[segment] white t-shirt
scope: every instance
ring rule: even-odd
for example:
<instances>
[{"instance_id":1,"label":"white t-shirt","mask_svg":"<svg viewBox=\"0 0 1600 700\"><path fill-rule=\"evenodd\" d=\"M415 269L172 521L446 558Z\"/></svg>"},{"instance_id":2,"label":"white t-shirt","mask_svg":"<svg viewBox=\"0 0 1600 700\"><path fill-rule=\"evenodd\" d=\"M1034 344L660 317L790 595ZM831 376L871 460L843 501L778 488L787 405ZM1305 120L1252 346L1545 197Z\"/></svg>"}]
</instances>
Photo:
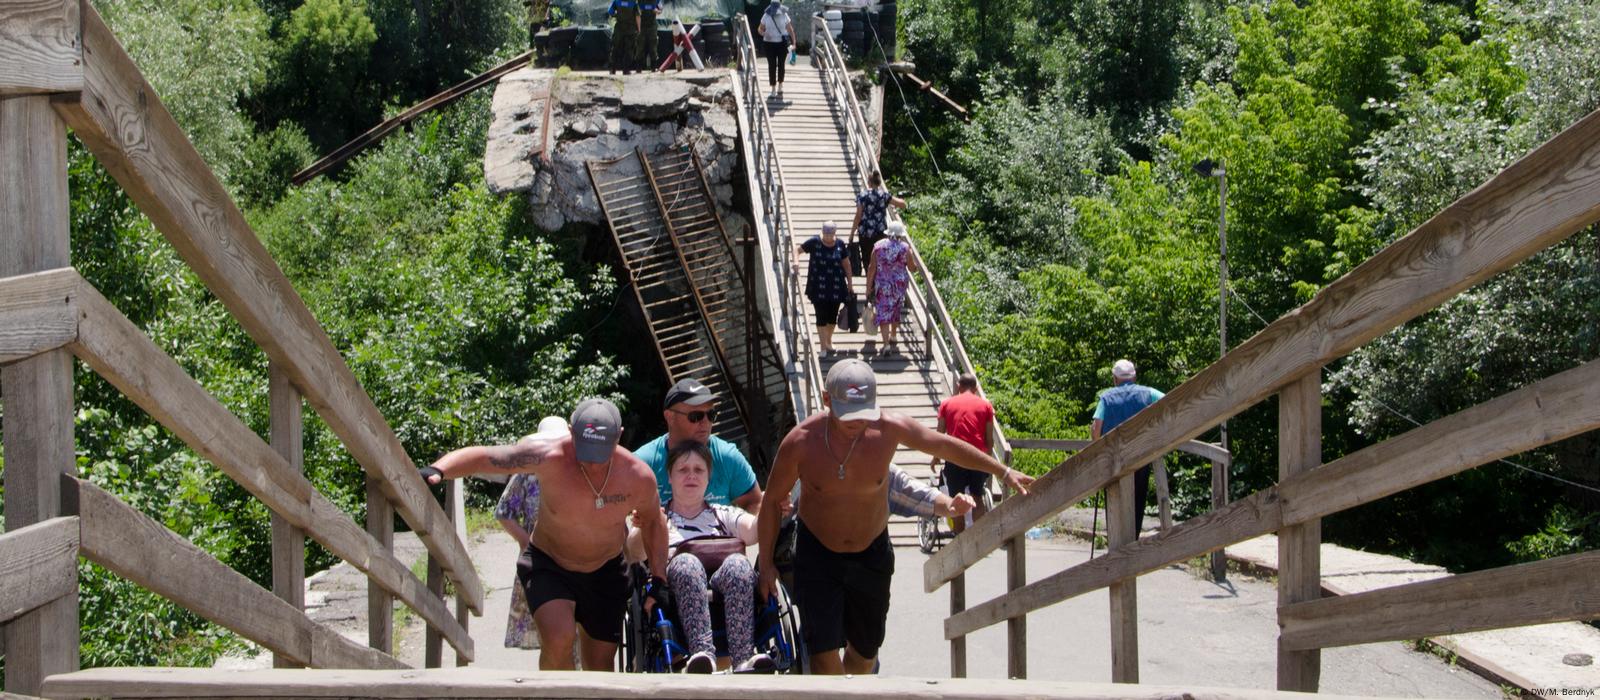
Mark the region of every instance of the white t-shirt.
<instances>
[{"instance_id":1,"label":"white t-shirt","mask_svg":"<svg viewBox=\"0 0 1600 700\"><path fill-rule=\"evenodd\" d=\"M780 6L776 13L771 13L764 11L759 25L763 40L769 43L786 43L788 30L791 20L787 8Z\"/></svg>"},{"instance_id":2,"label":"white t-shirt","mask_svg":"<svg viewBox=\"0 0 1600 700\"><path fill-rule=\"evenodd\" d=\"M669 503L667 508L668 530L668 547L673 548L683 541L707 536L738 536L738 528L745 518L755 517L737 506L710 504L695 517L685 517L672 510Z\"/></svg>"}]
</instances>

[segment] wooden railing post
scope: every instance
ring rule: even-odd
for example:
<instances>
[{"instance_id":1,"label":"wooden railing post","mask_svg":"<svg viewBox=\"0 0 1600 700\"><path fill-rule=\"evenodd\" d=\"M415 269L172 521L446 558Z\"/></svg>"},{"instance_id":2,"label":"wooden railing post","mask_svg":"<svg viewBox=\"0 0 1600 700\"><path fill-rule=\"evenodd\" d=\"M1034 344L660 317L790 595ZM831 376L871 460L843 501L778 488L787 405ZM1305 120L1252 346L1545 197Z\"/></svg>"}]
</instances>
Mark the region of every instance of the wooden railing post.
<instances>
[{"instance_id":1,"label":"wooden railing post","mask_svg":"<svg viewBox=\"0 0 1600 700\"><path fill-rule=\"evenodd\" d=\"M0 97L0 278L70 266L66 128L53 110L48 96ZM7 529L12 531L59 516L61 508L61 474L75 475L73 357L67 349L56 349L0 367L0 393L4 399L5 518ZM5 691L22 695L40 695L45 676L79 670L78 596L75 591L4 625L6 664Z\"/></svg>"},{"instance_id":2,"label":"wooden railing post","mask_svg":"<svg viewBox=\"0 0 1600 700\"><path fill-rule=\"evenodd\" d=\"M447 512L450 516L457 537L464 545L467 541L465 509L465 483L453 479L448 490ZM468 602L460 591L461 587L457 586L455 614L457 622L463 630L467 630L469 625L469 612ZM466 666L471 663L471 658L459 650L455 650L455 663L457 667Z\"/></svg>"},{"instance_id":3,"label":"wooden railing post","mask_svg":"<svg viewBox=\"0 0 1600 700\"><path fill-rule=\"evenodd\" d=\"M385 653L393 653L393 597L379 586L373 579L368 578L368 612L369 646ZM366 481L367 507L366 530L386 552L393 553L394 517L393 507L386 498L376 480L369 477Z\"/></svg>"},{"instance_id":4,"label":"wooden railing post","mask_svg":"<svg viewBox=\"0 0 1600 700\"><path fill-rule=\"evenodd\" d=\"M965 678L967 674L967 653L965 636L959 636L950 639L950 673L952 678ZM952 617L966 609L965 596L965 573L956 576L949 581L950 599L950 610Z\"/></svg>"},{"instance_id":5,"label":"wooden railing post","mask_svg":"<svg viewBox=\"0 0 1600 700\"><path fill-rule=\"evenodd\" d=\"M1027 616L1021 615L1007 620L1007 647L1008 651L1007 678L1025 679L1027 675ZM1010 541L1007 548L1007 592L1014 591L1026 586L1026 540L1024 536L1017 536Z\"/></svg>"},{"instance_id":6,"label":"wooden railing post","mask_svg":"<svg viewBox=\"0 0 1600 700\"><path fill-rule=\"evenodd\" d=\"M269 362L270 441L273 448L296 472L303 472L303 440L302 403L300 394L278 364ZM304 610L305 533L274 511L271 515L272 547L272 586L274 594L299 610ZM274 653L273 664L274 668L298 668L303 666Z\"/></svg>"},{"instance_id":7,"label":"wooden railing post","mask_svg":"<svg viewBox=\"0 0 1600 700\"><path fill-rule=\"evenodd\" d=\"M1311 372L1285 386L1279 396L1279 442L1280 480L1321 466L1321 369ZM1278 532L1278 556L1279 572L1278 593L1279 607L1320 598L1320 519L1312 519L1300 524L1283 528ZM1285 646L1280 635L1277 657L1277 689L1287 691L1315 692L1318 688L1320 672L1320 649L1292 650Z\"/></svg>"},{"instance_id":8,"label":"wooden railing post","mask_svg":"<svg viewBox=\"0 0 1600 700\"><path fill-rule=\"evenodd\" d=\"M1108 587L1110 602L1109 610L1112 671L1112 681L1118 683L1135 683L1139 681L1136 577L1129 577ZM1131 473L1108 485L1106 489L1106 502L1108 537L1108 549L1113 550L1138 538L1137 526L1134 514L1134 477Z\"/></svg>"},{"instance_id":9,"label":"wooden railing post","mask_svg":"<svg viewBox=\"0 0 1600 700\"><path fill-rule=\"evenodd\" d=\"M1007 623L1008 661L1007 678L1023 679L1027 678L1027 617L1023 615L1009 619ZM1007 592L1015 591L1027 585L1026 568L1026 536L1019 535L1010 541L1007 548ZM1012 459L1009 449L1005 449L1004 462L1009 469ZM1006 491L1008 498L1016 494L1007 486ZM991 426L992 433L999 434L998 426Z\"/></svg>"},{"instance_id":10,"label":"wooden railing post","mask_svg":"<svg viewBox=\"0 0 1600 700\"><path fill-rule=\"evenodd\" d=\"M1228 487L1229 466L1218 460L1210 459L1212 488L1211 501L1212 512L1218 511L1228 504L1229 486ZM1210 570L1214 582L1220 583L1226 580L1227 564L1225 549L1219 549L1210 553Z\"/></svg>"},{"instance_id":11,"label":"wooden railing post","mask_svg":"<svg viewBox=\"0 0 1600 700\"><path fill-rule=\"evenodd\" d=\"M460 480L453 479L444 481L445 491L444 511L453 525L453 531L458 539L465 543L464 487ZM424 668L438 668L442 666L444 641L443 634L435 627L428 625L425 632ZM442 564L431 552L427 559L427 588L435 596L444 598L446 579ZM467 619L464 601L458 597L456 614L457 620L465 627ZM467 666L468 660L457 652L456 666Z\"/></svg>"}]
</instances>

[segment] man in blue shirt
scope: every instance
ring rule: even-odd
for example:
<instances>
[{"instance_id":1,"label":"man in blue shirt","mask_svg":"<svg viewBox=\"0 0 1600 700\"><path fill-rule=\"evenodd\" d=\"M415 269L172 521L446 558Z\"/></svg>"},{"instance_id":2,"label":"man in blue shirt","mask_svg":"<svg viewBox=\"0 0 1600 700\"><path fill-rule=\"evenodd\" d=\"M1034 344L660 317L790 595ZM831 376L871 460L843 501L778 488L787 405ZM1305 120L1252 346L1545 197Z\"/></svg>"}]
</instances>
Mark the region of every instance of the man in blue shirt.
<instances>
[{"instance_id":1,"label":"man in blue shirt","mask_svg":"<svg viewBox=\"0 0 1600 700\"><path fill-rule=\"evenodd\" d=\"M1161 391L1136 383L1136 366L1128 359L1120 359L1113 364L1114 387L1101 393L1093 418L1092 438L1097 440L1164 396ZM1136 533L1142 530L1142 522L1149 485L1151 469L1148 465L1137 470L1134 477L1134 514L1136 525Z\"/></svg>"},{"instance_id":2,"label":"man in blue shirt","mask_svg":"<svg viewBox=\"0 0 1600 700\"><path fill-rule=\"evenodd\" d=\"M684 379L675 384L665 397L663 413L669 432L633 450L636 456L652 467L656 475L662 503L666 503L671 497L666 460L670 447L688 439L707 444L713 459L710 481L705 496L707 502L713 504L735 505L753 514L759 511L763 494L750 463L735 445L711 434L716 413L717 399L704 384L693 379Z\"/></svg>"}]
</instances>

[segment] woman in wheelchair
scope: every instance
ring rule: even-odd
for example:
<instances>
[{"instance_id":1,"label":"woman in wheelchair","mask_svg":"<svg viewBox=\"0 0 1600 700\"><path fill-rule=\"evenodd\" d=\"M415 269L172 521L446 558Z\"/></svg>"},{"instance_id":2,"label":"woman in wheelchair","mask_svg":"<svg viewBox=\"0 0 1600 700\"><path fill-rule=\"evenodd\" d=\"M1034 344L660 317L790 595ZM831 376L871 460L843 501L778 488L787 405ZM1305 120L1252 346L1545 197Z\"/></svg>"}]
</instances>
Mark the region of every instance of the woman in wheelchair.
<instances>
[{"instance_id":1,"label":"woman in wheelchair","mask_svg":"<svg viewBox=\"0 0 1600 700\"><path fill-rule=\"evenodd\" d=\"M668 475L674 497L664 505L669 525L668 542L670 556L666 578L679 615L690 655L684 670L689 673L711 673L716 667L709 588L721 593L726 617L727 650L735 670L771 671L775 662L767 655L753 651L756 570L743 550L757 541L756 517L736 506L708 504L704 497L709 482L712 459L706 445L689 441L673 447L668 456Z\"/></svg>"}]
</instances>

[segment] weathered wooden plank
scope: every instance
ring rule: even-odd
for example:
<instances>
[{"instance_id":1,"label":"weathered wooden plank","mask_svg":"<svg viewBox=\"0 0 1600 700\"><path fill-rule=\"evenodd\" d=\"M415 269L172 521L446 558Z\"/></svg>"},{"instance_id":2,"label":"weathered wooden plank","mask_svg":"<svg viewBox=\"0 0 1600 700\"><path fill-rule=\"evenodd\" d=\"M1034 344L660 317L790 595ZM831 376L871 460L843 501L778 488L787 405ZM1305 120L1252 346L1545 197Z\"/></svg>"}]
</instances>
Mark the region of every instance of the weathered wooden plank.
<instances>
[{"instance_id":1,"label":"weathered wooden plank","mask_svg":"<svg viewBox=\"0 0 1600 700\"><path fill-rule=\"evenodd\" d=\"M60 348L75 339L77 331L77 311L70 304L57 302L53 307L45 308L0 312L0 364L12 362Z\"/></svg>"},{"instance_id":2,"label":"weathered wooden plank","mask_svg":"<svg viewBox=\"0 0 1600 700\"><path fill-rule=\"evenodd\" d=\"M84 91L81 99L56 98L55 107L76 133L272 361L280 365L367 473L380 479L385 493L431 552L438 554L476 611L482 605L483 587L462 543L452 538L446 517L430 497L396 437L317 322L249 226L241 212L93 8L86 4L83 9Z\"/></svg>"},{"instance_id":3,"label":"weathered wooden plank","mask_svg":"<svg viewBox=\"0 0 1600 700\"><path fill-rule=\"evenodd\" d=\"M87 558L217 624L303 665L327 668L407 668L400 661L345 639L342 635L309 619L305 614L173 532L89 482L63 476L63 481L75 486L79 518L82 524L82 552Z\"/></svg>"},{"instance_id":4,"label":"weathered wooden plank","mask_svg":"<svg viewBox=\"0 0 1600 700\"><path fill-rule=\"evenodd\" d=\"M79 0L9 0L0 4L0 67L0 96L71 92L82 90L83 76L79 36Z\"/></svg>"},{"instance_id":5,"label":"weathered wooden plank","mask_svg":"<svg viewBox=\"0 0 1600 700\"><path fill-rule=\"evenodd\" d=\"M1346 354L1379 335L1600 219L1600 112L1596 110L1320 292L1309 303L1283 316L1119 429L1064 462L1034 484L1029 496L1010 500L935 555L924 565L924 587L930 591L1035 523L1094 492L1114 478L1135 469L1270 395L1289 381Z\"/></svg>"},{"instance_id":6,"label":"weathered wooden plank","mask_svg":"<svg viewBox=\"0 0 1600 700\"><path fill-rule=\"evenodd\" d=\"M1139 683L1139 667L1137 609L1137 580L1131 577L1109 585L1109 616L1112 680L1116 683ZM1113 549L1138 540L1137 525L1133 514L1135 506L1133 477L1128 474L1106 488L1106 508L1108 547Z\"/></svg>"},{"instance_id":7,"label":"weathered wooden plank","mask_svg":"<svg viewBox=\"0 0 1600 700\"><path fill-rule=\"evenodd\" d=\"M303 438L302 403L299 394L283 371L277 365L269 363L270 438L272 447L295 473L303 473ZM305 533L274 511L271 515L272 547L272 588L274 594L297 610L304 611L305 561ZM274 654L273 664L275 668L292 668L304 666Z\"/></svg>"},{"instance_id":8,"label":"weathered wooden plank","mask_svg":"<svg viewBox=\"0 0 1600 700\"><path fill-rule=\"evenodd\" d=\"M950 642L950 672L952 678L965 678L967 674L967 653L965 636L952 636L948 638ZM965 578L963 573L952 579L949 593L950 597L950 611L952 616L958 615L965 610Z\"/></svg>"},{"instance_id":9,"label":"weathered wooden plank","mask_svg":"<svg viewBox=\"0 0 1600 700\"><path fill-rule=\"evenodd\" d=\"M72 517L57 517L10 531L0 536L0 624L77 591L78 521Z\"/></svg>"},{"instance_id":10,"label":"weathered wooden plank","mask_svg":"<svg viewBox=\"0 0 1600 700\"><path fill-rule=\"evenodd\" d=\"M0 277L0 313L11 313L38 309L59 305L67 306L73 303L72 296L76 291L80 277L77 272L67 265L63 265L42 271ZM0 249L5 251L7 258L0 260L0 267L5 267L7 263L18 259L20 251L12 247L13 243L0 238Z\"/></svg>"},{"instance_id":11,"label":"weathered wooden plank","mask_svg":"<svg viewBox=\"0 0 1600 700\"><path fill-rule=\"evenodd\" d=\"M295 527L302 530L416 610L422 618L449 631L452 642L470 649L471 638L456 625L444 601L427 595L418 578L315 489L308 480L231 413L85 281L76 297L83 317L74 351L83 361L192 448Z\"/></svg>"},{"instance_id":12,"label":"weathered wooden plank","mask_svg":"<svg viewBox=\"0 0 1600 700\"><path fill-rule=\"evenodd\" d=\"M60 277L31 274L70 266L69 205L65 125L51 111L49 97L16 97L0 99L0 278L28 275L24 282L12 284L31 292L28 301L1 301L34 305L33 295L47 290ZM73 368L71 355L62 348L0 366L0 394L4 401L3 423L5 474L4 510L8 528L19 529L60 515L60 474L75 474ZM7 640L5 691L37 695L45 676L79 669L79 622L76 590L11 621L0 632ZM47 304L68 296L42 299Z\"/></svg>"},{"instance_id":13,"label":"weathered wooden plank","mask_svg":"<svg viewBox=\"0 0 1600 700\"><path fill-rule=\"evenodd\" d=\"M368 585L368 635L370 647L388 653L393 652L393 597L369 578ZM369 477L366 481L367 506L366 531L374 539L384 556L393 557L393 510L375 481Z\"/></svg>"},{"instance_id":14,"label":"weathered wooden plank","mask_svg":"<svg viewBox=\"0 0 1600 700\"><path fill-rule=\"evenodd\" d=\"M1307 649L1429 637L1552 622L1600 619L1600 550L1546 560L1391 587L1356 594L1300 602L1279 606L1280 648Z\"/></svg>"},{"instance_id":15,"label":"weathered wooden plank","mask_svg":"<svg viewBox=\"0 0 1600 700\"><path fill-rule=\"evenodd\" d=\"M1007 641L1007 678L1025 679L1027 675L1027 620L1024 615L1008 620ZM1013 591L1021 588L1027 584L1026 569L1026 541L1024 537L1013 538L1007 548L1007 591Z\"/></svg>"},{"instance_id":16,"label":"weathered wooden plank","mask_svg":"<svg viewBox=\"0 0 1600 700\"><path fill-rule=\"evenodd\" d=\"M1308 374L1289 384L1279 395L1279 461L1280 483L1321 465L1321 369ZM1279 531L1277 552L1279 571L1277 590L1280 607L1320 598L1320 519L1313 519L1286 527ZM1315 692L1318 688L1320 673L1320 651L1315 649L1290 649L1279 640L1277 654L1277 689L1288 691Z\"/></svg>"},{"instance_id":17,"label":"weathered wooden plank","mask_svg":"<svg viewBox=\"0 0 1600 700\"><path fill-rule=\"evenodd\" d=\"M1084 450L1092 440L1019 438L1009 441L1014 449L1031 449L1075 452ZM1178 446L1177 450L1213 461L1220 461L1225 464L1231 464L1231 454L1216 444L1195 440L1188 440Z\"/></svg>"},{"instance_id":18,"label":"weathered wooden plank","mask_svg":"<svg viewBox=\"0 0 1600 700\"><path fill-rule=\"evenodd\" d=\"M1036 581L1022 589L985 602L945 621L945 638L964 634L1148 571L1279 529L1283 525L1331 515L1502 458L1600 428L1600 361L1593 361L1351 454L1174 527L1172 531L1109 551L1105 555Z\"/></svg>"},{"instance_id":19,"label":"weathered wooden plank","mask_svg":"<svg viewBox=\"0 0 1600 700\"><path fill-rule=\"evenodd\" d=\"M819 676L638 674L475 668L395 671L262 670L247 671L179 668L97 668L51 678L47 686L49 697L65 700L77 698L191 697L354 698L597 698L681 700L813 700L824 698L847 700L1041 700L1046 698L1086 700L1192 698L1196 700L1260 699L1301 697L1271 691L1241 688L1020 681L993 679L933 679L868 676Z\"/></svg>"}]
</instances>

